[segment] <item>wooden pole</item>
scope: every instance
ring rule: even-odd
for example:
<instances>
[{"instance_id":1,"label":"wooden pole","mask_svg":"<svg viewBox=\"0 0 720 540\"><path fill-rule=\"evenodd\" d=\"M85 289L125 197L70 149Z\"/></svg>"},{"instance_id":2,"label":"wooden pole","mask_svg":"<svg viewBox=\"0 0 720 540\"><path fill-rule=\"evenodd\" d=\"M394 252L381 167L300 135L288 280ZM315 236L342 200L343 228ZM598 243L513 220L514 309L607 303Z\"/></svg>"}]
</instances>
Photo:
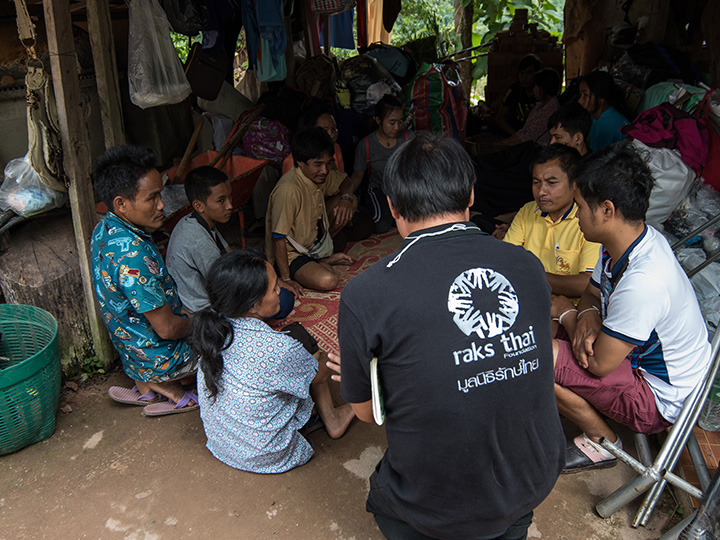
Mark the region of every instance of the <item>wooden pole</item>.
<instances>
[{"instance_id":1,"label":"wooden pole","mask_svg":"<svg viewBox=\"0 0 720 540\"><path fill-rule=\"evenodd\" d=\"M467 6L463 7L461 0L455 0L454 4L455 14L454 20L455 24L455 31L460 34L462 50L472 46L472 25L474 10L474 6L473 2L469 2ZM469 103L472 87L472 65L470 59L463 59L458 61L459 72L464 85L465 99Z\"/></svg>"},{"instance_id":2,"label":"wooden pole","mask_svg":"<svg viewBox=\"0 0 720 540\"><path fill-rule=\"evenodd\" d=\"M90 177L91 165L88 130L81 107L81 97L69 4L69 0L45 0L43 4L54 90L64 156L65 171L70 180L69 194L74 229L79 258L89 322L96 355L108 366L114 358L115 353L104 325L99 307L95 299L92 287L89 242L96 220L94 196Z\"/></svg>"},{"instance_id":3,"label":"wooden pole","mask_svg":"<svg viewBox=\"0 0 720 540\"><path fill-rule=\"evenodd\" d=\"M324 50L325 54L329 57L331 56L331 43L330 16L326 15L322 15L322 19L324 30Z\"/></svg>"},{"instance_id":4,"label":"wooden pole","mask_svg":"<svg viewBox=\"0 0 720 540\"><path fill-rule=\"evenodd\" d=\"M287 86L291 87L295 87L295 62L294 49L292 37L292 31L290 17L285 17L283 18L286 35L286 41L285 58L287 71L287 75L285 81Z\"/></svg>"},{"instance_id":5,"label":"wooden pole","mask_svg":"<svg viewBox=\"0 0 720 540\"><path fill-rule=\"evenodd\" d=\"M95 69L101 116L106 150L126 142L121 106L114 42L112 31L108 0L87 0L87 7L88 27Z\"/></svg>"}]
</instances>

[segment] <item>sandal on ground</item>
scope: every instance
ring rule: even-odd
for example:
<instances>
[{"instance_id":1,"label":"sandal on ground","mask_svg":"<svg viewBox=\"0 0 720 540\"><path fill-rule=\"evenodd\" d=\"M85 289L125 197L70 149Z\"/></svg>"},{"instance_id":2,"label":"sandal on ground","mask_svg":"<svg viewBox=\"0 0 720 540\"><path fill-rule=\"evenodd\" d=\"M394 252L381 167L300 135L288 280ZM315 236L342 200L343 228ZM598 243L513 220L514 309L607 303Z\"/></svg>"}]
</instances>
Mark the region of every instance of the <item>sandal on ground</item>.
<instances>
[{"instance_id":1,"label":"sandal on ground","mask_svg":"<svg viewBox=\"0 0 720 540\"><path fill-rule=\"evenodd\" d=\"M324 428L325 426L319 414L313 414L308 420L307 422L299 431L300 434L306 437L312 433L319 430Z\"/></svg>"},{"instance_id":2,"label":"sandal on ground","mask_svg":"<svg viewBox=\"0 0 720 540\"><path fill-rule=\"evenodd\" d=\"M199 409L198 397L194 391L186 391L180 400L176 403L170 400L163 402L150 404L145 407L142 413L147 416L158 416L183 413L193 411ZM187 405L192 401L195 405Z\"/></svg>"},{"instance_id":3,"label":"sandal on ground","mask_svg":"<svg viewBox=\"0 0 720 540\"><path fill-rule=\"evenodd\" d=\"M127 404L145 406L163 401L165 398L151 390L147 394L142 394L141 395L136 385L131 389L117 386L113 386L108 389L108 394L110 398L117 402Z\"/></svg>"},{"instance_id":4,"label":"sandal on ground","mask_svg":"<svg viewBox=\"0 0 720 540\"><path fill-rule=\"evenodd\" d=\"M600 452L585 440L583 434L572 440L567 443L566 450L565 466L562 471L562 474L569 474L583 471L608 468L613 467L617 464L617 458L612 458L608 459L603 457Z\"/></svg>"}]
</instances>

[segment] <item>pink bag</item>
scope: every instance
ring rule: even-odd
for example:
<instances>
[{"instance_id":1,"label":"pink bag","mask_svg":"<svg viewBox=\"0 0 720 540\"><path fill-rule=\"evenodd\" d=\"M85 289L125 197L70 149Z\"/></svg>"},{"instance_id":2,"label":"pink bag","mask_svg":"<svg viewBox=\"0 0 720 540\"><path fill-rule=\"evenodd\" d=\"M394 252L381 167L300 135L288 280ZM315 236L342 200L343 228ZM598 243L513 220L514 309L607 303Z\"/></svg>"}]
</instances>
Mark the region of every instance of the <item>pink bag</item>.
<instances>
[{"instance_id":1,"label":"pink bag","mask_svg":"<svg viewBox=\"0 0 720 540\"><path fill-rule=\"evenodd\" d=\"M290 130L278 120L273 120L262 117L259 117L252 122L247 132L243 137L243 146L244 154L252 158L260 160L264 159L267 160L279 170L281 168L283 160L290 154Z\"/></svg>"},{"instance_id":2,"label":"pink bag","mask_svg":"<svg viewBox=\"0 0 720 540\"><path fill-rule=\"evenodd\" d=\"M668 103L663 103L640 113L632 123L621 128L622 132L632 139L636 139L650 147L676 149L680 152L681 159L696 170L701 170L706 163L710 143L708 130L694 118L676 107Z\"/></svg>"},{"instance_id":3,"label":"pink bag","mask_svg":"<svg viewBox=\"0 0 720 540\"><path fill-rule=\"evenodd\" d=\"M713 90L707 92L695 113L698 122L705 127L709 137L709 150L707 159L705 163L702 175L705 183L713 187L716 191L720 191L720 135L716 130L710 118L710 107L711 103L710 98L713 92Z\"/></svg>"}]
</instances>

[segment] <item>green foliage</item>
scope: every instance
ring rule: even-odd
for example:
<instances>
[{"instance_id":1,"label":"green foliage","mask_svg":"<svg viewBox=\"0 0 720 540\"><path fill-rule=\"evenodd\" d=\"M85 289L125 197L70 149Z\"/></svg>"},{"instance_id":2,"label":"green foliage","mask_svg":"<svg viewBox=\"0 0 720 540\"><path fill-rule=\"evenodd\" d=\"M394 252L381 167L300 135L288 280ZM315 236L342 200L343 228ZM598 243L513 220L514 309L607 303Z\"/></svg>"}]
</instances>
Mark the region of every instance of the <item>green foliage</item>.
<instances>
[{"instance_id":1,"label":"green foliage","mask_svg":"<svg viewBox=\"0 0 720 540\"><path fill-rule=\"evenodd\" d=\"M438 46L440 54L448 53L451 43L452 45L457 34L454 30L454 0L403 0L402 11L395 24L393 30L391 44L398 46L420 38L434 36L438 37Z\"/></svg>"},{"instance_id":2,"label":"green foliage","mask_svg":"<svg viewBox=\"0 0 720 540\"><path fill-rule=\"evenodd\" d=\"M96 374L105 374L104 364L98 356L93 356L91 357L87 357L83 359L82 367L81 380L83 382L89 379Z\"/></svg>"},{"instance_id":3,"label":"green foliage","mask_svg":"<svg viewBox=\"0 0 720 540\"><path fill-rule=\"evenodd\" d=\"M192 43L199 42L202 38L200 34L196 37L190 38L184 35L176 33L171 31L170 33L173 44L180 59L184 65L190 50Z\"/></svg>"},{"instance_id":4,"label":"green foliage","mask_svg":"<svg viewBox=\"0 0 720 540\"><path fill-rule=\"evenodd\" d=\"M496 33L508 26L515 13L515 9L527 9L529 13L529 22L538 23L539 27L545 29L555 36L560 37L563 31L563 13L565 0L474 0L474 30L479 32L483 37L481 41L485 42L492 38ZM473 0L462 0L468 2Z\"/></svg>"},{"instance_id":5,"label":"green foliage","mask_svg":"<svg viewBox=\"0 0 720 540\"><path fill-rule=\"evenodd\" d=\"M539 28L544 29L560 39L564 30L563 15L565 0L463 0L464 5L474 1L473 42L473 46L491 42L495 35L509 25L517 9L528 9L529 22L538 24ZM487 75L487 57L481 57L473 62L472 76L473 82L479 80Z\"/></svg>"}]
</instances>

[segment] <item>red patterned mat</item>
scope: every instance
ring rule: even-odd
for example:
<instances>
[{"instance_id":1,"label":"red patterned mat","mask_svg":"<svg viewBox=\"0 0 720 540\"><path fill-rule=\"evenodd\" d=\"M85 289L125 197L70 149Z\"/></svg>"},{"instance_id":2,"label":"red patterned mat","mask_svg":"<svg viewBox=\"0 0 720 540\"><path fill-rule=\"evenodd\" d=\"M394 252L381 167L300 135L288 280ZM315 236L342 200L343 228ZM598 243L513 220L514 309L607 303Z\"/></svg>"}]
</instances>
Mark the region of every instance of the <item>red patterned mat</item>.
<instances>
[{"instance_id":1,"label":"red patterned mat","mask_svg":"<svg viewBox=\"0 0 720 540\"><path fill-rule=\"evenodd\" d=\"M338 352L337 330L338 308L341 291L348 281L384 257L397 250L403 239L394 231L380 235L373 235L366 240L354 243L347 252L354 262L349 266L339 266L335 267L340 277L340 284L338 288L329 292L306 291L305 296L296 304L295 309L282 325L292 322L301 322L306 329L317 339L322 349L329 352Z\"/></svg>"}]
</instances>

